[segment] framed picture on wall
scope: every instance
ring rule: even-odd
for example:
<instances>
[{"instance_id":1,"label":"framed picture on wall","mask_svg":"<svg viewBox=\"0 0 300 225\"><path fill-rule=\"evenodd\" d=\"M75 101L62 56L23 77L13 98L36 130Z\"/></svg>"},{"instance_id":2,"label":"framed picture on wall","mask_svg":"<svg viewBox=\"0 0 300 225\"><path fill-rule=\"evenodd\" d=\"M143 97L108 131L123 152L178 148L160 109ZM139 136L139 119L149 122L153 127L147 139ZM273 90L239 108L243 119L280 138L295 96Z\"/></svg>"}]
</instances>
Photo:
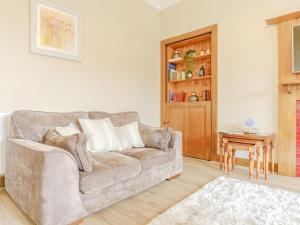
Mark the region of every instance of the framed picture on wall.
<instances>
[{"instance_id":1,"label":"framed picture on wall","mask_svg":"<svg viewBox=\"0 0 300 225\"><path fill-rule=\"evenodd\" d=\"M80 61L82 60L81 35L81 19L80 14L72 10L63 7L46 0L31 0L31 52L39 54L67 59Z\"/></svg>"}]
</instances>

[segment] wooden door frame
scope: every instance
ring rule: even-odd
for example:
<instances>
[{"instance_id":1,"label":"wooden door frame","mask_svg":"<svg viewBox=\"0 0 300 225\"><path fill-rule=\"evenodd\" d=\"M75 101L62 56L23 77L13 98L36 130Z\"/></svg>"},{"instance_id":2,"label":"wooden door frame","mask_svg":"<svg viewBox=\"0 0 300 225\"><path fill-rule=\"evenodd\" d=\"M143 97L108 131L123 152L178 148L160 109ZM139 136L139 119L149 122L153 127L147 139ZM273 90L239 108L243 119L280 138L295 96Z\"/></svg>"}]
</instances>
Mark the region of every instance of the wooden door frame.
<instances>
[{"instance_id":1,"label":"wooden door frame","mask_svg":"<svg viewBox=\"0 0 300 225\"><path fill-rule=\"evenodd\" d=\"M166 56L167 46L171 44L195 37L209 33L211 33L211 47L212 45L211 54L211 67L212 71L211 86L211 112L212 124L211 128L212 128L211 134L212 142L211 147L212 145L211 160L217 160L217 129L218 125L217 123L218 101L217 97L218 85L217 81L218 79L218 25L216 24L211 26L210 26L193 31L170 38L161 41L161 117L160 121L162 126L166 126L166 111L167 95L166 91L167 83L167 65Z\"/></svg>"}]
</instances>

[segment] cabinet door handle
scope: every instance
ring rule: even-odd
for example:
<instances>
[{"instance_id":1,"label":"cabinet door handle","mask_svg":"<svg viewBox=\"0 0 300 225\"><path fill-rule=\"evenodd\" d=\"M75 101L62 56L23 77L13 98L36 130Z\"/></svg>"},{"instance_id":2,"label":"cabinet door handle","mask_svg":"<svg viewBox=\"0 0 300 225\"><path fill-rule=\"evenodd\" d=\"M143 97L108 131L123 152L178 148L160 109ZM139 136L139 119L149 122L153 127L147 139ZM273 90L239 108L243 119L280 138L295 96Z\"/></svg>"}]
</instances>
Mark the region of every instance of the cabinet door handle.
<instances>
[{"instance_id":1,"label":"cabinet door handle","mask_svg":"<svg viewBox=\"0 0 300 225\"><path fill-rule=\"evenodd\" d=\"M168 121L163 121L164 124L168 124Z\"/></svg>"}]
</instances>

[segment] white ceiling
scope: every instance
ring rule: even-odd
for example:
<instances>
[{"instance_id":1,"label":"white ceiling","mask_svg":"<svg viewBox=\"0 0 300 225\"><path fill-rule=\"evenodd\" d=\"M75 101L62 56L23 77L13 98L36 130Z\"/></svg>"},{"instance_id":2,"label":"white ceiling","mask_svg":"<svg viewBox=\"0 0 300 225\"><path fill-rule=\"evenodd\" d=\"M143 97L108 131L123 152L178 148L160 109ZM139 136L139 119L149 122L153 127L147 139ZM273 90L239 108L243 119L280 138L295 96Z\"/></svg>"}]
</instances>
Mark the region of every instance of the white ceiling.
<instances>
[{"instance_id":1,"label":"white ceiling","mask_svg":"<svg viewBox=\"0 0 300 225\"><path fill-rule=\"evenodd\" d=\"M183 0L143 0L159 10L161 10L171 6Z\"/></svg>"}]
</instances>

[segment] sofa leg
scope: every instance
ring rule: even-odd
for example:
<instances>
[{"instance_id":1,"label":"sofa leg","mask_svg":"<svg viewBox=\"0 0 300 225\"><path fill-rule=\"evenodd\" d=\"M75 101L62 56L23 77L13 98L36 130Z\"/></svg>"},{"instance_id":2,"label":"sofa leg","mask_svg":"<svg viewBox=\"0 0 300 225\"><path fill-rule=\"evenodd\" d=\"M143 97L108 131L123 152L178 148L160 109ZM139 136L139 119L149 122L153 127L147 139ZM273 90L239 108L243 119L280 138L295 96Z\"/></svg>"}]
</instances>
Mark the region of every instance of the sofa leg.
<instances>
[{"instance_id":1,"label":"sofa leg","mask_svg":"<svg viewBox=\"0 0 300 225\"><path fill-rule=\"evenodd\" d=\"M80 218L82 219L78 219L78 220L74 222L69 224L70 225L78 225L82 223L83 223L84 219L85 218Z\"/></svg>"},{"instance_id":2,"label":"sofa leg","mask_svg":"<svg viewBox=\"0 0 300 225\"><path fill-rule=\"evenodd\" d=\"M169 181L170 181L182 175L181 174L180 172L179 174L177 174L167 179Z\"/></svg>"}]
</instances>

